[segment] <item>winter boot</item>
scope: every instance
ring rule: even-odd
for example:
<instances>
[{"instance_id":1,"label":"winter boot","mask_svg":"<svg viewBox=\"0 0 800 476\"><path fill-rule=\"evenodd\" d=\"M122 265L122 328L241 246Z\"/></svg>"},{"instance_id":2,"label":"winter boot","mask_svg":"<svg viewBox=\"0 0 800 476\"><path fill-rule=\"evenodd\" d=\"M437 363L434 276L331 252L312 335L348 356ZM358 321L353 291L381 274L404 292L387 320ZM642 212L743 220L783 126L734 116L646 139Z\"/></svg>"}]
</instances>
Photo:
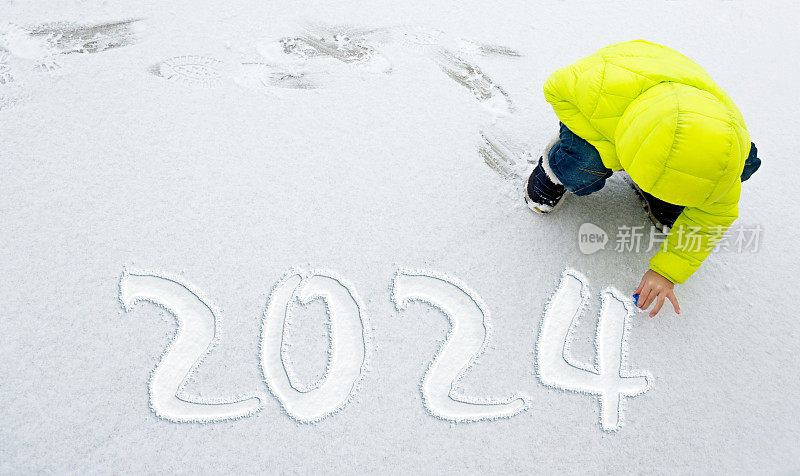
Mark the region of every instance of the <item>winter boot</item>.
<instances>
[{"instance_id":1,"label":"winter boot","mask_svg":"<svg viewBox=\"0 0 800 476\"><path fill-rule=\"evenodd\" d=\"M658 231L663 233L674 225L675 222L682 212L684 207L666 202L642 190L637 186L629 176L625 176L625 179L636 192L648 217Z\"/></svg>"},{"instance_id":2,"label":"winter boot","mask_svg":"<svg viewBox=\"0 0 800 476\"><path fill-rule=\"evenodd\" d=\"M552 147L559 141L555 140L550 142L544 152L540 157L537 165L527 181L527 185L524 193L524 197L528 207L534 212L541 214L550 213L564 196L566 189L553 173L549 166L549 153Z\"/></svg>"}]
</instances>

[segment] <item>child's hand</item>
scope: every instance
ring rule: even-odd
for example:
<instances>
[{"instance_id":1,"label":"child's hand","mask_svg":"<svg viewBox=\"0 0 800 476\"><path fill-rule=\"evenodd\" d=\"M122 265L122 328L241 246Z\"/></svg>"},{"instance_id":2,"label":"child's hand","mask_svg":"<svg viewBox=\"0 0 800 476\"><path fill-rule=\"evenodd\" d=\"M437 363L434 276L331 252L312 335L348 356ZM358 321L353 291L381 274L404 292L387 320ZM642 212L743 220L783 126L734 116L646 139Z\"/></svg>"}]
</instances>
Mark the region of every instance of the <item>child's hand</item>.
<instances>
[{"instance_id":1,"label":"child's hand","mask_svg":"<svg viewBox=\"0 0 800 476\"><path fill-rule=\"evenodd\" d=\"M645 310L657 299L657 303L649 314L650 318L655 317L661 309L666 299L669 299L672 303L676 313L680 315L680 308L674 293L674 283L660 274L652 270L648 270L643 277L636 291L639 295L638 302L638 306L641 310Z\"/></svg>"}]
</instances>

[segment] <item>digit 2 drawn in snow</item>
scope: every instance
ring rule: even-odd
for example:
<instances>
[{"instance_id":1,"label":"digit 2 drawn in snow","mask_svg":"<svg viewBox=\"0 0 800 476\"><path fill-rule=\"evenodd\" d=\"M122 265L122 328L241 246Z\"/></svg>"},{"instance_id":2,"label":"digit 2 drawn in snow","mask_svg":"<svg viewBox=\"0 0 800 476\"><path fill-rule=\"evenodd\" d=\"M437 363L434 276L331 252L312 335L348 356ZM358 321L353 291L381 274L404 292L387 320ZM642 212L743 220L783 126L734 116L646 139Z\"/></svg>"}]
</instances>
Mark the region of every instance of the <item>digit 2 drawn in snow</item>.
<instances>
[{"instance_id":1,"label":"digit 2 drawn in snow","mask_svg":"<svg viewBox=\"0 0 800 476\"><path fill-rule=\"evenodd\" d=\"M263 319L260 347L261 366L265 381L272 394L277 398L288 415L299 422L306 423L317 422L341 410L352 400L366 372L367 350L369 339L367 321L362 312L363 307L353 289L333 274L318 271L309 275L291 273L280 280L271 293ZM285 339L286 327L291 324L290 308L294 300L307 305L315 299L323 299L328 316L329 334L328 363L324 374L321 379L309 387L299 385L288 366L287 343Z\"/></svg>"},{"instance_id":2,"label":"digit 2 drawn in snow","mask_svg":"<svg viewBox=\"0 0 800 476\"><path fill-rule=\"evenodd\" d=\"M627 360L630 320L633 314L633 304L616 290L608 288L601 292L601 308L595 337L596 357L594 365L577 361L571 356L570 348L575 328L585 312L589 295L587 279L576 271L567 269L562 274L554 295L546 306L537 343L537 374L543 385L569 391L598 395L600 410L600 424L604 431L615 431L621 428L624 418L623 406L625 397L633 397L644 393L651 388L652 377L649 372L629 369Z\"/></svg>"},{"instance_id":3,"label":"digit 2 drawn in snow","mask_svg":"<svg viewBox=\"0 0 800 476\"><path fill-rule=\"evenodd\" d=\"M450 329L447 337L430 364L422 379L421 388L424 406L431 415L443 419L458 422L467 422L511 417L526 410L529 406L529 399L527 395L519 393L505 400L474 398L455 394L452 387L469 369L484 352L490 339L491 323L489 314L481 299L464 284L434 272L422 271L400 270L396 274L392 287L392 297L398 311L403 311L411 300L424 302L441 311L450 321Z\"/></svg>"},{"instance_id":4,"label":"digit 2 drawn in snow","mask_svg":"<svg viewBox=\"0 0 800 476\"><path fill-rule=\"evenodd\" d=\"M216 312L195 292L175 279L144 272L133 272L126 269L122 274L119 285L119 298L125 311L130 311L137 302L148 301L164 308L176 317L178 328L176 334L152 373L149 383L150 403L153 412L159 417L176 422L212 422L246 417L258 411L264 403L261 395L241 395L233 398L203 399L186 395L184 389L187 379L196 372L203 360L213 349L218 341L220 322Z\"/></svg>"}]
</instances>

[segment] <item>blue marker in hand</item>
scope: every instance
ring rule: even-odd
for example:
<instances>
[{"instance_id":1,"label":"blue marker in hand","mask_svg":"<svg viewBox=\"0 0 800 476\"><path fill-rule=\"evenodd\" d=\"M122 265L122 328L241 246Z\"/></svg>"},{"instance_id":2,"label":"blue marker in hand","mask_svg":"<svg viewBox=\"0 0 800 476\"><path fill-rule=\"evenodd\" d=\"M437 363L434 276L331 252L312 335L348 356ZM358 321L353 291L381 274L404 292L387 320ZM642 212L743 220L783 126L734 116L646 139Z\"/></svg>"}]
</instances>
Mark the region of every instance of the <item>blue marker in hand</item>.
<instances>
[{"instance_id":1,"label":"blue marker in hand","mask_svg":"<svg viewBox=\"0 0 800 476\"><path fill-rule=\"evenodd\" d=\"M637 293L635 294L633 294L632 298L635 306L639 306L638 305L639 294Z\"/></svg>"}]
</instances>

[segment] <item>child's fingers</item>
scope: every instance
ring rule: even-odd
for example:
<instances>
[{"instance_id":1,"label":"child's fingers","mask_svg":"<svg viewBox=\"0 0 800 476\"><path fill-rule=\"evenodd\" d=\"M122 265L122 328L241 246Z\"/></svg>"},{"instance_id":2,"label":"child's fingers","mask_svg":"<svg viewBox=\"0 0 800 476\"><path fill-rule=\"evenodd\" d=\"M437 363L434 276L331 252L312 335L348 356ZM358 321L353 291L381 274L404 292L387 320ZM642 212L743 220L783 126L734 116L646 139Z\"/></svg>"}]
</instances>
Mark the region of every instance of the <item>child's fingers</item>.
<instances>
[{"instance_id":1,"label":"child's fingers","mask_svg":"<svg viewBox=\"0 0 800 476\"><path fill-rule=\"evenodd\" d=\"M648 292L647 295L646 299L642 308L642 309L646 309L650 307L650 306L658 295L657 291L651 288Z\"/></svg>"},{"instance_id":2,"label":"child's fingers","mask_svg":"<svg viewBox=\"0 0 800 476\"><path fill-rule=\"evenodd\" d=\"M648 308L650 303L650 298L652 291L649 287L644 287L640 294L640 296L638 301L640 310L644 310Z\"/></svg>"},{"instance_id":3,"label":"child's fingers","mask_svg":"<svg viewBox=\"0 0 800 476\"><path fill-rule=\"evenodd\" d=\"M643 277L640 282L634 294L640 294L641 297L641 294L642 288L644 287L645 283L645 277Z\"/></svg>"},{"instance_id":4,"label":"child's fingers","mask_svg":"<svg viewBox=\"0 0 800 476\"><path fill-rule=\"evenodd\" d=\"M652 318L656 316L661 309L666 299L664 296L659 295L658 297L657 295L657 303L652 310L649 315Z\"/></svg>"},{"instance_id":5,"label":"child's fingers","mask_svg":"<svg viewBox=\"0 0 800 476\"><path fill-rule=\"evenodd\" d=\"M646 290L648 284L647 277L647 273L645 273L642 277L639 284L637 289L636 293L642 294L641 293Z\"/></svg>"},{"instance_id":6,"label":"child's fingers","mask_svg":"<svg viewBox=\"0 0 800 476\"><path fill-rule=\"evenodd\" d=\"M649 292L649 289L645 286L640 286L640 288L637 292L639 295L637 302L637 307L640 309L644 309L644 304L647 296Z\"/></svg>"},{"instance_id":7,"label":"child's fingers","mask_svg":"<svg viewBox=\"0 0 800 476\"><path fill-rule=\"evenodd\" d=\"M671 302L676 313L680 315L680 308L676 297L674 293L675 292L671 292L667 294L667 297Z\"/></svg>"}]
</instances>

